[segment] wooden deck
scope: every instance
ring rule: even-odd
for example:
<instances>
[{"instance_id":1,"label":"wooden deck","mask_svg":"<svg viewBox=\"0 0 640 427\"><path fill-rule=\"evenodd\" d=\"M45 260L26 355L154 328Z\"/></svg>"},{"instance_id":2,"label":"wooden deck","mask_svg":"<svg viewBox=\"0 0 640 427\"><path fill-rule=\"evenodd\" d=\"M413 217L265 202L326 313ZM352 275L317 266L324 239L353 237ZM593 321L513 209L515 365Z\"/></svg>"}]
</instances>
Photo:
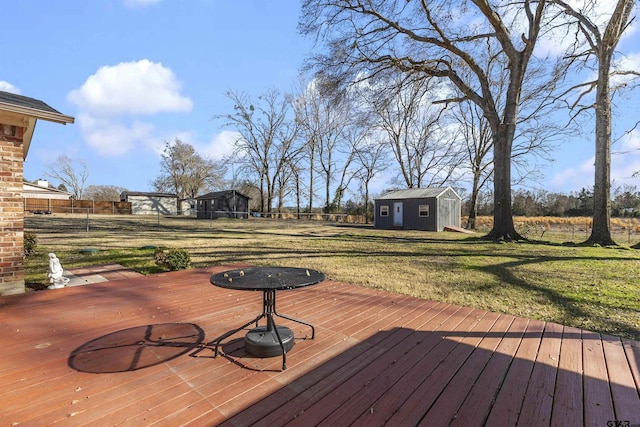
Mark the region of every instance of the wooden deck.
<instances>
[{"instance_id":1,"label":"wooden deck","mask_svg":"<svg viewBox=\"0 0 640 427\"><path fill-rule=\"evenodd\" d=\"M476 310L329 281L311 287L278 293L278 311L306 320L316 325L316 339L309 340L309 327L280 320L295 331L297 341L287 358L287 370L281 371L281 357L261 359L245 355L240 333L222 345L224 354L216 359L205 343L260 314L262 294L225 290L209 285L209 276L230 267L214 267L10 296L0 297L0 426L147 425L180 426L312 425L403 426L423 425L496 426L609 426L614 419L640 425L640 344L569 327Z\"/></svg>"}]
</instances>

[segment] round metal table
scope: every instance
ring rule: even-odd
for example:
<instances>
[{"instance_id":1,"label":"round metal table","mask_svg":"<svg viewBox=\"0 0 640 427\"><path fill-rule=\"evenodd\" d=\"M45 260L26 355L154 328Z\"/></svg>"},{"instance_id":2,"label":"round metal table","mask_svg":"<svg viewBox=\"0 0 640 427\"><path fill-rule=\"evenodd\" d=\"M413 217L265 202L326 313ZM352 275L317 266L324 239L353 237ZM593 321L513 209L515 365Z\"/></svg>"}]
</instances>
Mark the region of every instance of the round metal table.
<instances>
[{"instance_id":1,"label":"round metal table","mask_svg":"<svg viewBox=\"0 0 640 427\"><path fill-rule=\"evenodd\" d=\"M236 269L212 275L209 281L214 285L222 288L247 291L263 291L263 312L254 319L237 328L226 333L214 340L215 344L214 358L218 355L218 348L221 341L254 323L255 327L245 334L245 350L250 354L257 357L272 357L282 354L283 361L282 370L286 370L286 353L293 347L294 341L293 330L284 326L276 326L274 316L290 320L310 327L312 331L311 339L315 338L315 327L309 323L277 312L276 305L276 291L305 287L322 282L325 278L324 274L315 270L301 268L279 267L256 267L254 268ZM259 327L259 320L266 318L266 325Z\"/></svg>"}]
</instances>

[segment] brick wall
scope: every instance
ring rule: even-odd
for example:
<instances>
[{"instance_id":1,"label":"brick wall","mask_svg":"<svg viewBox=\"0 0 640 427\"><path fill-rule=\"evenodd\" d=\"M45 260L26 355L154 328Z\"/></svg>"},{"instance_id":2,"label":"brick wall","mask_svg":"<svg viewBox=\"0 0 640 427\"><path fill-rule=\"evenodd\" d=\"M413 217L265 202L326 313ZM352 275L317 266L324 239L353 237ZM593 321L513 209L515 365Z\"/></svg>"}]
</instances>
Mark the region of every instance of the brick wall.
<instances>
[{"instance_id":1,"label":"brick wall","mask_svg":"<svg viewBox=\"0 0 640 427\"><path fill-rule=\"evenodd\" d=\"M0 296L25 292L24 277L24 251L23 247L24 219L22 185L23 187L23 129L19 127L16 136L0 134Z\"/></svg>"}]
</instances>

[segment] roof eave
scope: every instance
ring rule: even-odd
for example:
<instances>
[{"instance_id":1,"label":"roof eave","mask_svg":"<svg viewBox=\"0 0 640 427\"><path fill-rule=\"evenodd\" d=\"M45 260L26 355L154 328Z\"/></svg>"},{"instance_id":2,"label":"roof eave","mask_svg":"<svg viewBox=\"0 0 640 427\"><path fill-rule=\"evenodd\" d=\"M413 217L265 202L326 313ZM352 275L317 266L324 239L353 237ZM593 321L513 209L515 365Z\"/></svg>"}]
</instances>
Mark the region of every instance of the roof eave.
<instances>
[{"instance_id":1,"label":"roof eave","mask_svg":"<svg viewBox=\"0 0 640 427\"><path fill-rule=\"evenodd\" d=\"M61 114L27 107L19 106L12 104L0 102L0 110L1 110L24 115L39 119L62 124L64 125L68 123L73 124L75 120L74 117Z\"/></svg>"},{"instance_id":2,"label":"roof eave","mask_svg":"<svg viewBox=\"0 0 640 427\"><path fill-rule=\"evenodd\" d=\"M37 119L33 117L29 117L25 120L27 120L27 125L25 129L25 132L23 136L23 160L27 160L26 159L30 146L31 142L37 121Z\"/></svg>"},{"instance_id":3,"label":"roof eave","mask_svg":"<svg viewBox=\"0 0 640 427\"><path fill-rule=\"evenodd\" d=\"M75 120L74 117L46 111L4 103L0 102L0 111L3 111L18 114L24 116L26 121L25 126L26 130L23 139L23 160L26 160L35 128L38 119L65 125L68 123L73 124Z\"/></svg>"}]
</instances>

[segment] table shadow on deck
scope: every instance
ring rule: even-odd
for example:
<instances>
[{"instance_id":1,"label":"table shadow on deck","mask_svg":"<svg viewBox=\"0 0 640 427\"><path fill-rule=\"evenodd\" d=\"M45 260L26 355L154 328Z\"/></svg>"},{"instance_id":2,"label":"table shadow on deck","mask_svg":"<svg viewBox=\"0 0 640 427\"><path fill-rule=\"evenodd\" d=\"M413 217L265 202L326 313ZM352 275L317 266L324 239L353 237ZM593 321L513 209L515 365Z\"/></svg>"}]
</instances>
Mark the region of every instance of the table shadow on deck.
<instances>
[{"instance_id":1,"label":"table shadow on deck","mask_svg":"<svg viewBox=\"0 0 640 427\"><path fill-rule=\"evenodd\" d=\"M130 372L164 363L190 352L199 346L204 340L205 334L201 327L191 323L169 323L140 326L126 329L107 334L83 344L72 352L68 360L69 367L78 371L92 373L107 373Z\"/></svg>"}]
</instances>

